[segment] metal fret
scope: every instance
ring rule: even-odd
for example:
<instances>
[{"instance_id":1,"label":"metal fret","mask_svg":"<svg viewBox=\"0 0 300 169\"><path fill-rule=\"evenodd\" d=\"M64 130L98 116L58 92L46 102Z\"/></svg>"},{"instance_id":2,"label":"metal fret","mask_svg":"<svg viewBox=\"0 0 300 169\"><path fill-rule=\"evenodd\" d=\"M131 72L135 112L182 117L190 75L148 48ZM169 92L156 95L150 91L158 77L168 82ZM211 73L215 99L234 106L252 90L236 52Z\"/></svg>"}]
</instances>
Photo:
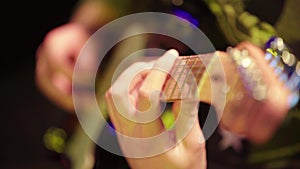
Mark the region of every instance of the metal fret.
<instances>
[{"instance_id":1,"label":"metal fret","mask_svg":"<svg viewBox=\"0 0 300 169\"><path fill-rule=\"evenodd\" d=\"M188 64L191 70L189 70L187 70L187 74L184 79L184 81L186 81L190 80L190 77L193 76L194 78L194 75L191 75L191 72L192 71L194 70L192 69L196 67L194 67L197 59L197 56L194 60L192 57L189 57L187 61ZM184 91L184 87L185 87L187 83L183 82L183 84L182 84L180 89L183 89ZM189 94L192 88L193 87L188 87L187 95L188 94ZM191 59L192 61L191 60L192 64L193 65L189 65L190 61ZM180 97L178 94L177 97Z\"/></svg>"},{"instance_id":2,"label":"metal fret","mask_svg":"<svg viewBox=\"0 0 300 169\"><path fill-rule=\"evenodd\" d=\"M211 54L205 54L203 55L181 56L176 60L174 65L167 80L163 89L164 96L165 97L161 99L168 102L184 99L188 99L194 96L199 83L205 70L205 64L207 64L208 63L203 63L204 60L209 62L211 58L207 56L211 56Z\"/></svg>"},{"instance_id":3,"label":"metal fret","mask_svg":"<svg viewBox=\"0 0 300 169\"><path fill-rule=\"evenodd\" d=\"M180 59L176 59L176 60L173 67L171 75L168 80L167 79L166 86L164 88L164 93L166 98L163 98L167 100L168 100L172 98L172 96L177 84L176 81L172 80L169 79L171 79L176 75L173 75L177 72L180 72L178 71L179 65L178 61L179 62L181 61ZM171 93L168 92L171 90ZM171 85L172 83L172 87Z\"/></svg>"}]
</instances>

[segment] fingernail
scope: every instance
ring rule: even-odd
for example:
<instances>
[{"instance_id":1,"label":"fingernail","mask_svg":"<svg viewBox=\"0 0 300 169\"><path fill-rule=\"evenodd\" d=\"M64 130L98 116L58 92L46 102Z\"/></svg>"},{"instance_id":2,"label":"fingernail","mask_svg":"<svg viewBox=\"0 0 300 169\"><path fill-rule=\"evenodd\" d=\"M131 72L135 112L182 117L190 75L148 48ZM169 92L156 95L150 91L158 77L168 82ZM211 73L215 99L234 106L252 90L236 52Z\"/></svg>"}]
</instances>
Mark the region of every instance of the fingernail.
<instances>
[{"instance_id":1,"label":"fingernail","mask_svg":"<svg viewBox=\"0 0 300 169\"><path fill-rule=\"evenodd\" d=\"M178 57L176 56L180 56L179 55L178 51L174 49L171 49L167 51L167 54L172 55Z\"/></svg>"}]
</instances>

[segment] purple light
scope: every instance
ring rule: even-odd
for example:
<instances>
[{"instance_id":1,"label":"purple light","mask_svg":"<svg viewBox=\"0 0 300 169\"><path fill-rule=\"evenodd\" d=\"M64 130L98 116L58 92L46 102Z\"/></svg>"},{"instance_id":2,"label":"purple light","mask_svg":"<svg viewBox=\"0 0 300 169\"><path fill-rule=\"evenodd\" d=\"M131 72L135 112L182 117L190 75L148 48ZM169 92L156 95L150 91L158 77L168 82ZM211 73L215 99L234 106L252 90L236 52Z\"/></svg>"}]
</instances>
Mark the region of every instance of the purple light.
<instances>
[{"instance_id":1,"label":"purple light","mask_svg":"<svg viewBox=\"0 0 300 169\"><path fill-rule=\"evenodd\" d=\"M113 135L116 135L115 127L114 127L113 123L109 121L107 125L106 123L106 128L108 128L109 133Z\"/></svg>"},{"instance_id":2,"label":"purple light","mask_svg":"<svg viewBox=\"0 0 300 169\"><path fill-rule=\"evenodd\" d=\"M199 21L195 18L189 13L186 11L176 8L177 9L173 9L173 14L180 18L184 19L188 21L192 24L196 26L199 26Z\"/></svg>"}]
</instances>

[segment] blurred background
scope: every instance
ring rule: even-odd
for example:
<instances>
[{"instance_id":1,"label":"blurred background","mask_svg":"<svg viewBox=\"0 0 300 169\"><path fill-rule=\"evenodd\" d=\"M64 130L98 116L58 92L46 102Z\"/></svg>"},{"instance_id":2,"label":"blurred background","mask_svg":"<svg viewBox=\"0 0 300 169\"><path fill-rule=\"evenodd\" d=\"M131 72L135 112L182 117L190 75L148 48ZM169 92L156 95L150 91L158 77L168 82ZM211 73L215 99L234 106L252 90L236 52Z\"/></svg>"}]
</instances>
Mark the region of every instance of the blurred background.
<instances>
[{"instance_id":1,"label":"blurred background","mask_svg":"<svg viewBox=\"0 0 300 169\"><path fill-rule=\"evenodd\" d=\"M44 1L36 0L31 0L27 1L3 1L1 7L1 45L0 78L1 76L0 91L1 95L0 100L1 105L0 108L1 117L0 128L0 169L19 169L52 168L57 165L53 163L55 156L48 151L43 145L43 134L50 126L59 126L68 115L48 101L43 95L41 95L35 85L34 79L35 59L35 51L45 35L48 31L68 21L70 15L77 0L60 1L62 0L48 0Z\"/></svg>"},{"instance_id":2,"label":"blurred background","mask_svg":"<svg viewBox=\"0 0 300 169\"><path fill-rule=\"evenodd\" d=\"M48 169L59 168L60 164L57 156L45 148L43 144L43 136L47 129L53 126L59 126L71 116L50 102L40 93L36 87L34 79L35 63L35 53L38 46L42 41L47 32L67 22L77 1L73 0L62 1L60 0L28 0L26 1L4 1L1 5L0 15L1 19L1 36L0 87L0 111L1 115L0 130L0 169ZM258 5L262 8L254 8L257 4L253 4L252 9L256 9L257 15L264 11L260 9L265 7L264 5ZM272 12L266 13L273 16L279 13L273 12L281 10L274 10L274 5L266 6L271 8ZM294 127L295 133L299 131ZM261 3L262 1L256 0L257 3ZM270 0L264 2L270 4ZM295 121L297 125L300 122ZM279 135L278 138L284 138ZM285 134L293 135L286 132ZM294 161L298 163L298 159Z\"/></svg>"}]
</instances>

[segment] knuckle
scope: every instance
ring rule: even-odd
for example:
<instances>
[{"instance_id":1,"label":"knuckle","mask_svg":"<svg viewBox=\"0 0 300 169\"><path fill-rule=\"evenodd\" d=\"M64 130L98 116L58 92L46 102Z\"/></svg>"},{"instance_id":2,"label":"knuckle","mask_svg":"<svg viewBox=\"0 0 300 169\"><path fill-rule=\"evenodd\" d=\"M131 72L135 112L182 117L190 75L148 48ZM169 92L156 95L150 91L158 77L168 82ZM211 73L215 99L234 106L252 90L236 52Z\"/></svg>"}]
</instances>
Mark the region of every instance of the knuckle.
<instances>
[{"instance_id":1,"label":"knuckle","mask_svg":"<svg viewBox=\"0 0 300 169\"><path fill-rule=\"evenodd\" d=\"M50 31L45 37L43 42L43 46L48 47L46 46L50 46L53 42L54 44L54 40L55 41L57 36L58 36L57 30L52 30L54 31Z\"/></svg>"},{"instance_id":2,"label":"knuckle","mask_svg":"<svg viewBox=\"0 0 300 169\"><path fill-rule=\"evenodd\" d=\"M130 68L134 68L140 70L144 70L149 69L149 63L143 62L137 62L133 63L130 67Z\"/></svg>"},{"instance_id":3,"label":"knuckle","mask_svg":"<svg viewBox=\"0 0 300 169\"><path fill-rule=\"evenodd\" d=\"M221 126L225 128L225 129L229 129L233 126L231 126L232 122L232 120L230 116L225 113L224 113L220 121Z\"/></svg>"},{"instance_id":4,"label":"knuckle","mask_svg":"<svg viewBox=\"0 0 300 169\"><path fill-rule=\"evenodd\" d=\"M113 88L111 88L109 93L108 93L110 97L118 100L122 97L122 91L116 88L111 89Z\"/></svg>"},{"instance_id":5,"label":"knuckle","mask_svg":"<svg viewBox=\"0 0 300 169\"><path fill-rule=\"evenodd\" d=\"M148 99L148 98L150 94L150 92L146 89L142 87L142 88L139 89L139 98L144 99Z\"/></svg>"},{"instance_id":6,"label":"knuckle","mask_svg":"<svg viewBox=\"0 0 300 169\"><path fill-rule=\"evenodd\" d=\"M250 46L254 46L248 41L244 41L240 43L236 46L239 48L244 48Z\"/></svg>"},{"instance_id":7,"label":"knuckle","mask_svg":"<svg viewBox=\"0 0 300 169\"><path fill-rule=\"evenodd\" d=\"M120 91L114 90L112 89L114 88L110 88L107 92L106 90L105 97L105 99L110 102L114 102L120 100L122 97Z\"/></svg>"},{"instance_id":8,"label":"knuckle","mask_svg":"<svg viewBox=\"0 0 300 169\"><path fill-rule=\"evenodd\" d=\"M223 120L220 122L222 127L223 128L227 130L231 130L231 126L229 122L230 121L224 120Z\"/></svg>"},{"instance_id":9,"label":"knuckle","mask_svg":"<svg viewBox=\"0 0 300 169\"><path fill-rule=\"evenodd\" d=\"M111 98L112 96L111 88L109 89L105 92L105 99L107 100Z\"/></svg>"},{"instance_id":10,"label":"knuckle","mask_svg":"<svg viewBox=\"0 0 300 169\"><path fill-rule=\"evenodd\" d=\"M264 132L262 132L254 130L250 130L249 134L248 135L249 139L253 142L257 144L262 144L269 140L271 138L272 134L272 132L264 130Z\"/></svg>"}]
</instances>

